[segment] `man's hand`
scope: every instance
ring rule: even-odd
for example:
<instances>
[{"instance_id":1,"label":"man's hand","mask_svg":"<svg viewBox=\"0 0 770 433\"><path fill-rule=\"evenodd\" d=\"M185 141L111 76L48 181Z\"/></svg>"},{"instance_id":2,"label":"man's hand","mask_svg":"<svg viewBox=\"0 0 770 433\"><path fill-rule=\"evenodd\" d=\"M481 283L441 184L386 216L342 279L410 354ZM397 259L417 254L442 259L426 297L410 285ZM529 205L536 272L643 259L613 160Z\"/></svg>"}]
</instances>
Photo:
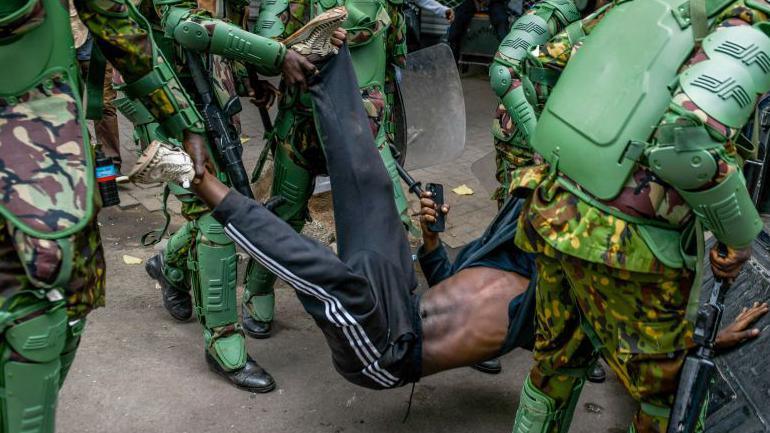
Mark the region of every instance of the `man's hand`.
<instances>
[{"instance_id":1,"label":"man's hand","mask_svg":"<svg viewBox=\"0 0 770 433\"><path fill-rule=\"evenodd\" d=\"M431 193L427 191L423 191L420 196L420 201L421 207L419 216L423 237L423 247L426 252L432 251L439 246L440 239L438 234L429 230L428 225L435 222L439 211L440 212L446 215L449 211L449 204L443 204L439 210L438 207L431 197Z\"/></svg>"},{"instance_id":2,"label":"man's hand","mask_svg":"<svg viewBox=\"0 0 770 433\"><path fill-rule=\"evenodd\" d=\"M340 48L344 43L347 37L347 33L345 29L338 27L333 33L331 37L330 41L335 47Z\"/></svg>"},{"instance_id":3,"label":"man's hand","mask_svg":"<svg viewBox=\"0 0 770 433\"><path fill-rule=\"evenodd\" d=\"M750 339L756 338L759 334L760 330L755 328L745 329L768 312L769 308L767 303L763 303L755 302L751 308L744 308L741 312L731 324L719 332L716 339L716 348L719 350L725 350L741 344Z\"/></svg>"},{"instance_id":4,"label":"man's hand","mask_svg":"<svg viewBox=\"0 0 770 433\"><path fill-rule=\"evenodd\" d=\"M303 91L306 90L307 86L306 76L309 74L315 74L317 70L315 65L306 58L290 48L286 52L282 66L283 78L288 85L299 85Z\"/></svg>"},{"instance_id":5,"label":"man's hand","mask_svg":"<svg viewBox=\"0 0 770 433\"><path fill-rule=\"evenodd\" d=\"M193 161L195 172L194 184L198 184L206 171L210 169L211 165L205 139L203 136L189 131L184 131L183 146L185 151L189 154Z\"/></svg>"},{"instance_id":6,"label":"man's hand","mask_svg":"<svg viewBox=\"0 0 770 433\"><path fill-rule=\"evenodd\" d=\"M448 8L445 13L445 17L448 22L451 23L454 21L455 16L454 11L452 8Z\"/></svg>"},{"instance_id":7,"label":"man's hand","mask_svg":"<svg viewBox=\"0 0 770 433\"><path fill-rule=\"evenodd\" d=\"M743 265L751 256L751 247L740 249L735 249L727 247L727 254L723 257L719 256L718 243L710 250L710 260L713 273L715 277L730 281L737 277Z\"/></svg>"}]
</instances>

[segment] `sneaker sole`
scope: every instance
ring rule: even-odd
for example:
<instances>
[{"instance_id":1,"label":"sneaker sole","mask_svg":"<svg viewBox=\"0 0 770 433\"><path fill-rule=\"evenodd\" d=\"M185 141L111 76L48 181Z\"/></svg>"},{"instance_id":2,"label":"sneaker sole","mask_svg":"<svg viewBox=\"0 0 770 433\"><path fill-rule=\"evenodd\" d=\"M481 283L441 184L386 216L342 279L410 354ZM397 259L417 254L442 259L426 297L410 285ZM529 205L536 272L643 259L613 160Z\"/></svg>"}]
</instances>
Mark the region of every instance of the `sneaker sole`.
<instances>
[{"instance_id":1,"label":"sneaker sole","mask_svg":"<svg viewBox=\"0 0 770 433\"><path fill-rule=\"evenodd\" d=\"M294 33L281 42L287 47L290 47L305 40L312 32L316 28L322 25L337 21L342 22L347 18L347 11L345 7L336 7L327 11L326 11L314 18Z\"/></svg>"},{"instance_id":2,"label":"sneaker sole","mask_svg":"<svg viewBox=\"0 0 770 433\"><path fill-rule=\"evenodd\" d=\"M144 173L154 165L153 162L161 145L160 141L152 141L148 147L141 154L128 176L131 181L137 183L159 183L162 181L156 181L146 182L146 180L141 178Z\"/></svg>"}]
</instances>

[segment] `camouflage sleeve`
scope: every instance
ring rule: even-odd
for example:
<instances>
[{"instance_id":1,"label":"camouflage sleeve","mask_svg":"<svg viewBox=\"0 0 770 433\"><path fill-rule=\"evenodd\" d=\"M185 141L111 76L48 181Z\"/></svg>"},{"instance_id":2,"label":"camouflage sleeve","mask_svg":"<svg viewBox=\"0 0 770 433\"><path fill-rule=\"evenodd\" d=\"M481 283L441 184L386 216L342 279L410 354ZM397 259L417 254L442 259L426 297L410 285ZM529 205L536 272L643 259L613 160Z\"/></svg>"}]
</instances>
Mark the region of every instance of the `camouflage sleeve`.
<instances>
[{"instance_id":1,"label":"camouflage sleeve","mask_svg":"<svg viewBox=\"0 0 770 433\"><path fill-rule=\"evenodd\" d=\"M389 2L389 13L391 21L391 25L388 30L386 44L388 63L396 65L400 67L405 67L406 63L406 55L407 51L406 38L406 22L403 13L403 6Z\"/></svg>"},{"instance_id":2,"label":"camouflage sleeve","mask_svg":"<svg viewBox=\"0 0 770 433\"><path fill-rule=\"evenodd\" d=\"M126 0L75 0L75 4L82 22L88 27L101 51L110 63L120 72L127 83L136 81L153 71L154 62L152 40L146 31L139 26L129 15ZM187 106L187 102L183 100L181 92L175 93L173 89L182 87L178 85L171 85L167 91L161 88L150 93L143 101L152 114L160 121L167 119L176 114L177 108Z\"/></svg>"},{"instance_id":3,"label":"camouflage sleeve","mask_svg":"<svg viewBox=\"0 0 770 433\"><path fill-rule=\"evenodd\" d=\"M721 182L731 173L741 170L742 161L738 154L735 144L735 140L741 130L729 127L719 122L696 105L685 93L680 86L675 92L670 105L659 124L656 133L658 139L662 126L672 124L690 124L694 122L706 129L712 138L723 144L721 148L711 151L717 162L718 169L712 180L706 187L710 187ZM751 25L768 19L767 13L745 5L749 2L738 1L720 14L712 25L712 32L728 27ZM685 63L681 72L698 63L709 59L703 49L699 48ZM765 10L770 10L770 4L765 0L759 0L766 6ZM759 95L754 95L755 99L751 103L755 103Z\"/></svg>"}]
</instances>

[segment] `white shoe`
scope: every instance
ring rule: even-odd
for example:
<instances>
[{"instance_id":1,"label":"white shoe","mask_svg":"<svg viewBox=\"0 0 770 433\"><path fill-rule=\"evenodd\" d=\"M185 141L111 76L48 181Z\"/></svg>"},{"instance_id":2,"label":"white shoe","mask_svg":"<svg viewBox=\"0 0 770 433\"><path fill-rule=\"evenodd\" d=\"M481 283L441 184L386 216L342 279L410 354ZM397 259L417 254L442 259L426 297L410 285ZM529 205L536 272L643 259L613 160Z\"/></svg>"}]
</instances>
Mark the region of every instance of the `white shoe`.
<instances>
[{"instance_id":1,"label":"white shoe","mask_svg":"<svg viewBox=\"0 0 770 433\"><path fill-rule=\"evenodd\" d=\"M193 162L190 156L181 149L156 140L151 143L141 154L128 176L132 182L146 184L161 182L171 182L179 184L185 188L189 188L190 182L194 179L195 173Z\"/></svg>"},{"instance_id":2,"label":"white shoe","mask_svg":"<svg viewBox=\"0 0 770 433\"><path fill-rule=\"evenodd\" d=\"M337 54L338 48L331 44L331 37L334 31L344 22L347 17L347 9L343 6L333 8L322 13L311 20L301 28L283 41L285 46L294 50L300 54L306 57L311 61L317 61L331 54Z\"/></svg>"}]
</instances>

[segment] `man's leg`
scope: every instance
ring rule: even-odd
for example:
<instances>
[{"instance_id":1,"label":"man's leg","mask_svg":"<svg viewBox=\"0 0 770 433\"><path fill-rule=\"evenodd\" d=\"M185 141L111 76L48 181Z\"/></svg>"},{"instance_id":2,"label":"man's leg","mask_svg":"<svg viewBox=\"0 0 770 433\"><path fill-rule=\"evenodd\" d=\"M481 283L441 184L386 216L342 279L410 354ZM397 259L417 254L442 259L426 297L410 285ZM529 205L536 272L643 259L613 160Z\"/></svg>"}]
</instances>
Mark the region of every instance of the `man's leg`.
<instances>
[{"instance_id":1,"label":"man's leg","mask_svg":"<svg viewBox=\"0 0 770 433\"><path fill-rule=\"evenodd\" d=\"M510 29L507 6L507 2L500 0L491 0L488 7L488 11L490 22L494 30L496 38L501 42L507 35Z\"/></svg>"},{"instance_id":2,"label":"man's leg","mask_svg":"<svg viewBox=\"0 0 770 433\"><path fill-rule=\"evenodd\" d=\"M116 108L113 102L116 98L117 94L112 85L112 80L114 71L109 62L106 66L103 88L104 110L102 119L94 122L95 133L97 142L101 147L105 155L113 161L119 171L121 170L122 160L120 152L120 145L118 123Z\"/></svg>"},{"instance_id":3,"label":"man's leg","mask_svg":"<svg viewBox=\"0 0 770 433\"><path fill-rule=\"evenodd\" d=\"M587 369L595 360L594 350L591 341L581 327L579 308L574 304L568 283L559 260L541 254L536 257L537 271L536 302L536 328L534 354L535 364L526 380L521 392L519 405L512 433L567 433L576 404L583 386Z\"/></svg>"},{"instance_id":4,"label":"man's leg","mask_svg":"<svg viewBox=\"0 0 770 433\"><path fill-rule=\"evenodd\" d=\"M690 324L685 321L685 312L693 279L693 273L686 270L666 268L659 274L647 274L623 272L600 265L570 258L562 261L563 268L570 281L573 296L580 307L581 315L585 317L602 346L602 355L631 395L641 405L633 421L634 430L639 433L661 433L666 431L670 411L678 383L678 374L684 360L692 331Z\"/></svg>"},{"instance_id":5,"label":"man's leg","mask_svg":"<svg viewBox=\"0 0 770 433\"><path fill-rule=\"evenodd\" d=\"M460 5L455 8L455 18L448 30L447 39L449 45L455 57L455 61L459 60L462 39L463 39L469 27L476 10L474 0L465 0Z\"/></svg>"},{"instance_id":6,"label":"man's leg","mask_svg":"<svg viewBox=\"0 0 770 433\"><path fill-rule=\"evenodd\" d=\"M274 210L275 214L289 224L295 231L300 232L304 226L307 215L307 205L313 190L313 177L309 172L292 161L282 142L276 148L272 189L271 196L280 196L283 200ZM244 282L243 305L243 327L246 334L253 338L266 338L270 336L275 301L274 288L276 276L251 258L248 263Z\"/></svg>"},{"instance_id":7,"label":"man's leg","mask_svg":"<svg viewBox=\"0 0 770 433\"><path fill-rule=\"evenodd\" d=\"M0 307L4 313L0 323L0 387L3 391L0 401L0 432L9 433L32 431L42 433L53 433L55 425L55 412L60 388L74 359L87 314L94 307L103 305L104 287L104 258L97 226L95 221L74 236L60 242L54 241L40 241L9 229L6 221L0 220ZM70 248L79 255L69 264L55 263L62 258L57 252L60 247ZM35 286L38 282L53 285L54 289ZM44 274L45 269L54 270L54 274Z\"/></svg>"}]
</instances>

